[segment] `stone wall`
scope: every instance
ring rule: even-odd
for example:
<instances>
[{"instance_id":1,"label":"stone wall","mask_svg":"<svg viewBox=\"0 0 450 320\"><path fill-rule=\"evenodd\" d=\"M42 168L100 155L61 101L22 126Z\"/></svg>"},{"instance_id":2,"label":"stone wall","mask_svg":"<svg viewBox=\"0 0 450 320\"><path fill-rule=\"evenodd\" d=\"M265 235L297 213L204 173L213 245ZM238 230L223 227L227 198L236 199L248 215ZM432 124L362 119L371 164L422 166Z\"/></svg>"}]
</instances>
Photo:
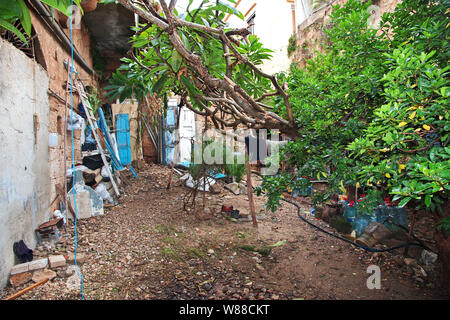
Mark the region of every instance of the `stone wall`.
<instances>
[{"instance_id":1,"label":"stone wall","mask_svg":"<svg viewBox=\"0 0 450 320\"><path fill-rule=\"evenodd\" d=\"M325 35L324 31L328 24L330 18L329 16L332 10L332 6L339 4L342 5L349 0L335 0L329 2L328 5L322 6L311 15L308 18L298 25L297 29L296 38L297 49L290 57L292 62L298 63L299 67L304 68L308 59L314 57L314 52L320 49L320 44L325 39ZM373 0L371 3L378 7L374 13L378 16L380 16L385 12L392 12L400 1L401 0ZM379 19L372 19L372 25L374 26L378 25Z\"/></svg>"},{"instance_id":2,"label":"stone wall","mask_svg":"<svg viewBox=\"0 0 450 320\"><path fill-rule=\"evenodd\" d=\"M50 188L49 172L50 173L48 142L50 122L49 111L50 102L47 93L49 82L49 78L43 68L7 41L0 39L0 173L0 288L5 286L12 266L16 263L13 251L13 243L22 240L32 249L36 245L35 229L49 218Z\"/></svg>"}]
</instances>

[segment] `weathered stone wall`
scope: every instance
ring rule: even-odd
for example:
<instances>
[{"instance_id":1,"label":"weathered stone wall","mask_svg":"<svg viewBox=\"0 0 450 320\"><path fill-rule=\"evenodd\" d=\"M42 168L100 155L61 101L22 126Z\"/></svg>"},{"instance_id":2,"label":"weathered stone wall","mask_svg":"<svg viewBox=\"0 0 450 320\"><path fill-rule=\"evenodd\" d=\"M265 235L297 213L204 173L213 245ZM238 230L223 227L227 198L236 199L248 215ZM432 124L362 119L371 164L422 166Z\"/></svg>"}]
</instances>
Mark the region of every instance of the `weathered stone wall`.
<instances>
[{"instance_id":1,"label":"weathered stone wall","mask_svg":"<svg viewBox=\"0 0 450 320\"><path fill-rule=\"evenodd\" d=\"M54 199L56 192L55 186L59 184L63 186L65 182L64 157L64 137L65 119L70 119L70 94L67 95L69 105L66 111L64 100L66 97L66 85L68 74L64 65L64 61L70 62L71 56L52 33L38 17L31 11L33 28L35 29L45 62L46 69L50 79L49 88L61 98L58 98L53 95L49 95L50 107L50 120L48 129L49 133L58 133L58 146L50 148L49 152L50 156L50 199ZM73 38L74 46L86 62L92 67L93 63L89 33L84 24L81 22L81 30L73 29ZM96 86L95 77L79 65L75 58L74 65L85 86ZM75 164L82 162L81 151L81 132L74 131ZM72 149L71 132L67 130L66 143L66 167L71 167L72 163ZM77 111L80 100L78 95L73 93L74 110ZM63 29L63 30L70 39L70 29ZM51 209L58 207L58 203L54 203Z\"/></svg>"},{"instance_id":2,"label":"weathered stone wall","mask_svg":"<svg viewBox=\"0 0 450 320\"><path fill-rule=\"evenodd\" d=\"M339 4L342 5L349 0L335 0L328 3L328 5L321 7L305 20L298 25L296 36L297 49L290 57L292 62L296 62L302 68L306 66L306 61L314 56L314 52L320 49L320 44L325 38L324 30L327 26L329 21L329 16L332 10L332 6ZM380 16L385 12L392 12L400 1L401 0L373 0L371 3L378 7L377 12ZM371 21L374 26L378 24L379 20L380 19Z\"/></svg>"},{"instance_id":3,"label":"weathered stone wall","mask_svg":"<svg viewBox=\"0 0 450 320\"><path fill-rule=\"evenodd\" d=\"M34 230L42 223L48 220L49 216L48 206L50 202L49 155L49 99L47 94L49 79L44 69L7 41L0 39L0 184L0 288L5 286L12 266L16 263L13 251L13 243L23 239L28 247L34 248L36 241Z\"/></svg>"}]
</instances>

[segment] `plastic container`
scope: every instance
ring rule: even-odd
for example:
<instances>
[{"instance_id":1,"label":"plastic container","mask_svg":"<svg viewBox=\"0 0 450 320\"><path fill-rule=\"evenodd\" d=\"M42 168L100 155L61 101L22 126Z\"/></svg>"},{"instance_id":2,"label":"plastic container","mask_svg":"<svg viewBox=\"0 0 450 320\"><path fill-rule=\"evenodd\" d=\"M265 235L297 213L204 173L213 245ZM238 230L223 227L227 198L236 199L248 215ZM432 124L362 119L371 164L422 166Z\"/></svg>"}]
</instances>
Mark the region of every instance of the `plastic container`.
<instances>
[{"instance_id":1,"label":"plastic container","mask_svg":"<svg viewBox=\"0 0 450 320\"><path fill-rule=\"evenodd\" d=\"M58 145L58 134L56 133L49 133L48 143L49 147L57 147Z\"/></svg>"},{"instance_id":2,"label":"plastic container","mask_svg":"<svg viewBox=\"0 0 450 320\"><path fill-rule=\"evenodd\" d=\"M352 228L356 231L356 235L359 237L364 231L364 230L371 222L376 220L376 217L365 214L361 214L356 216L352 224Z\"/></svg>"},{"instance_id":3,"label":"plastic container","mask_svg":"<svg viewBox=\"0 0 450 320\"><path fill-rule=\"evenodd\" d=\"M351 223L353 223L354 222L357 215L357 211L356 207L346 206L345 205L343 216Z\"/></svg>"},{"instance_id":4,"label":"plastic container","mask_svg":"<svg viewBox=\"0 0 450 320\"><path fill-rule=\"evenodd\" d=\"M376 221L385 225L389 230L394 231L405 230L401 226L408 229L408 222L407 213L405 208L395 207L391 207L384 205L382 205L377 207L375 211Z\"/></svg>"},{"instance_id":5,"label":"plastic container","mask_svg":"<svg viewBox=\"0 0 450 320\"><path fill-rule=\"evenodd\" d=\"M315 217L315 215L316 211L314 207L311 207L310 211L310 215L313 217Z\"/></svg>"}]
</instances>

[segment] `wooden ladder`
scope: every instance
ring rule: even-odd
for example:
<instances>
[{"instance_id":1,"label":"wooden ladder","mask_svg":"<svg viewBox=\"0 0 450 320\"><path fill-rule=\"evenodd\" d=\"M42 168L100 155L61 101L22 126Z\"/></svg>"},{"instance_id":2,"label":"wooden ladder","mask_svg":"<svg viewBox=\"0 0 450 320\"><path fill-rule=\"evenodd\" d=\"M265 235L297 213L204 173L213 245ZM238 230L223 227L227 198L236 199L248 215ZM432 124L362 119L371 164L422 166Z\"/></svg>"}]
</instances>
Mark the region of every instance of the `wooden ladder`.
<instances>
[{"instance_id":1,"label":"wooden ladder","mask_svg":"<svg viewBox=\"0 0 450 320\"><path fill-rule=\"evenodd\" d=\"M98 149L99 149L101 157L111 181L116 195L119 197L120 195L117 185L114 179L108 163L98 135L98 125L94 116L92 112L93 111L88 99L87 95L84 89L84 87L80 79L78 77L75 81L76 87L80 97L89 123L92 129L92 132L96 141Z\"/></svg>"}]
</instances>

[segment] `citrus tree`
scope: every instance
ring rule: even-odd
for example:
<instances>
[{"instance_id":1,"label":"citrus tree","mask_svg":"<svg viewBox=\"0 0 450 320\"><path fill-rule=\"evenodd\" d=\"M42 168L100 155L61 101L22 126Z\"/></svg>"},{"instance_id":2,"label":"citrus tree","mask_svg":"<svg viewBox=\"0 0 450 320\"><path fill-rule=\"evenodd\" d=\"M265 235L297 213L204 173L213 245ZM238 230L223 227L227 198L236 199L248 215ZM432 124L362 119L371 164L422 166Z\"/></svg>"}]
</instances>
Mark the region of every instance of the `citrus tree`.
<instances>
[{"instance_id":1,"label":"citrus tree","mask_svg":"<svg viewBox=\"0 0 450 320\"><path fill-rule=\"evenodd\" d=\"M287 173L280 177L268 177L261 187L269 192L269 206L277 207L280 194L302 176L327 179L329 184L328 191L316 201L322 201L332 194L344 193L349 185L365 188L368 195L377 195L382 203L384 197L388 196L400 206L408 205L417 209L425 208L438 214L442 220L441 228L450 231L448 220L444 211L449 194L450 165L449 160L449 88L448 1L423 0L419 1L404 0L393 13L384 14L378 29L371 29L367 23L369 2L350 0L343 6L334 6L322 46L323 51L317 53L313 59L309 60L305 69L292 68L289 78L289 93L294 116L298 124L300 138L290 143L282 152L296 170L295 174ZM368 190L382 190L381 194Z\"/></svg>"},{"instance_id":2,"label":"citrus tree","mask_svg":"<svg viewBox=\"0 0 450 320\"><path fill-rule=\"evenodd\" d=\"M386 15L382 22L382 28L393 31L392 49L382 56L388 70L379 81L383 86L383 104L375 109L373 118L364 131L364 135L349 144L348 148L353 156L361 161L358 177L368 186L381 183L401 206L409 204L417 209L424 208L434 212L443 212L449 197L450 161L449 134L450 128L449 119L450 89L448 60L449 56L448 29L449 1L406 1L399 5L395 13ZM446 219L443 226L450 235L450 226Z\"/></svg>"}]
</instances>

